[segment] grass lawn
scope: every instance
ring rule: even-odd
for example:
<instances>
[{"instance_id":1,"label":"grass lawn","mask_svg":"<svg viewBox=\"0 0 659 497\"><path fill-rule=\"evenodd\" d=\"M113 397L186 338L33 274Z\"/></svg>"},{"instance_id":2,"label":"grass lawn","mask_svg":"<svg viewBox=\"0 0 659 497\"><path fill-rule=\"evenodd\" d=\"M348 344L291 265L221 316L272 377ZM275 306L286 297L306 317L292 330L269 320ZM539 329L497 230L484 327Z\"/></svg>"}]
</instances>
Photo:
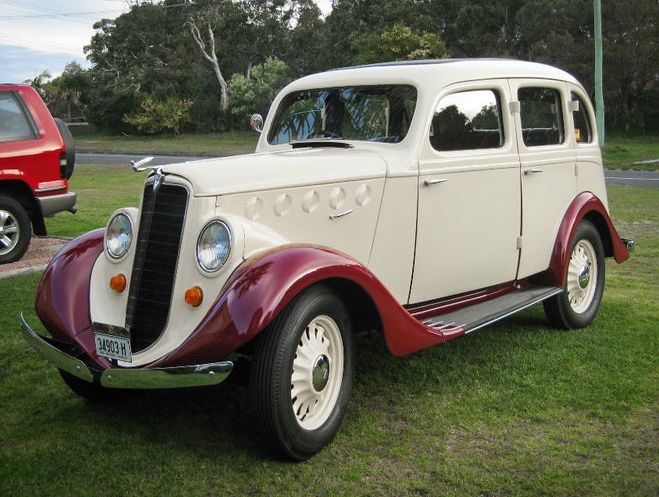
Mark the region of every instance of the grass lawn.
<instances>
[{"instance_id":1,"label":"grass lawn","mask_svg":"<svg viewBox=\"0 0 659 497\"><path fill-rule=\"evenodd\" d=\"M27 346L17 332L17 313L23 309L34 324L33 297L39 274L0 281L0 453L0 496L222 496L226 495L319 496L585 496L655 497L659 488L659 189L609 188L614 220L622 233L637 238L637 250L630 261L620 266L607 259L607 286L603 303L593 327L567 332L550 329L538 305L499 324L453 342L403 358L389 356L381 336L360 336L357 341L359 362L354 392L342 429L333 443L310 461L296 465L269 459L254 431L244 388L228 385L208 390L167 393L145 393L104 405L90 405L70 392L55 372ZM93 177L74 176L74 188L81 192L79 218L59 216L48 222L52 230L73 235L74 218L89 228L104 224L112 208L136 198L141 176L129 171L130 182L109 183L117 172L97 168Z\"/></svg>"},{"instance_id":2,"label":"grass lawn","mask_svg":"<svg viewBox=\"0 0 659 497\"><path fill-rule=\"evenodd\" d=\"M222 156L250 153L254 151L258 137L257 133L249 132L232 132L219 134L192 134L177 136L150 137L136 136L127 137L123 136L95 135L86 135L75 138L76 147L79 152L134 153Z\"/></svg>"},{"instance_id":3,"label":"grass lawn","mask_svg":"<svg viewBox=\"0 0 659 497\"><path fill-rule=\"evenodd\" d=\"M607 137L607 142L603 149L603 158L604 166L608 169L654 170L659 170L659 163L643 164L637 164L641 161L650 161L659 159L659 136L645 136L631 137L615 136L616 135Z\"/></svg>"}]
</instances>

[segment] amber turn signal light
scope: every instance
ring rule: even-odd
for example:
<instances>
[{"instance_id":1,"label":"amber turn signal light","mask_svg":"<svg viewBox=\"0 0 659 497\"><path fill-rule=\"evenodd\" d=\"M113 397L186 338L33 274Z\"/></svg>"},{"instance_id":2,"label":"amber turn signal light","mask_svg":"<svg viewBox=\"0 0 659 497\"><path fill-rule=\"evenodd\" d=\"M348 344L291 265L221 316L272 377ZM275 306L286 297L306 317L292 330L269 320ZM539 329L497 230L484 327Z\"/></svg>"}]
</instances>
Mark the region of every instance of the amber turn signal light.
<instances>
[{"instance_id":1,"label":"amber turn signal light","mask_svg":"<svg viewBox=\"0 0 659 497\"><path fill-rule=\"evenodd\" d=\"M110 288L118 293L122 293L125 290L127 282L125 275L119 274L112 277L110 281Z\"/></svg>"},{"instance_id":2,"label":"amber turn signal light","mask_svg":"<svg viewBox=\"0 0 659 497\"><path fill-rule=\"evenodd\" d=\"M185 295L185 302L190 305L194 307L198 307L202 303L203 299L203 292L201 288L196 286L186 290Z\"/></svg>"}]
</instances>

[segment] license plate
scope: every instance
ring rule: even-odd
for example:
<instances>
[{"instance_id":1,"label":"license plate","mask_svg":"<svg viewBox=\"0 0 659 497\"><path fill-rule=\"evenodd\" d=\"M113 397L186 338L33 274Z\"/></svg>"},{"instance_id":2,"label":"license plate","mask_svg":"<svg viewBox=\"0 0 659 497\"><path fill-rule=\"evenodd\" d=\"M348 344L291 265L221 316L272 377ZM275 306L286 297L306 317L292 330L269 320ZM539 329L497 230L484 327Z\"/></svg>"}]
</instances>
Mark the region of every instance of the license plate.
<instances>
[{"instance_id":1,"label":"license plate","mask_svg":"<svg viewBox=\"0 0 659 497\"><path fill-rule=\"evenodd\" d=\"M127 362L132 362L132 355L128 331L124 328L116 326L94 323L96 351L98 355Z\"/></svg>"}]
</instances>

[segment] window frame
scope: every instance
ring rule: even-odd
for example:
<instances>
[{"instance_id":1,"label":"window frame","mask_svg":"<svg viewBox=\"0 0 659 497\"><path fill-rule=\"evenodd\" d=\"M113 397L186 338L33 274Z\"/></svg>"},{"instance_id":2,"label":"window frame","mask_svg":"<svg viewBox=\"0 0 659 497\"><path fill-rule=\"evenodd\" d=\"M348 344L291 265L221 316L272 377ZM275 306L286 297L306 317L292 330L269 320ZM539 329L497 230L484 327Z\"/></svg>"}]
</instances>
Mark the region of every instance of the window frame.
<instances>
[{"instance_id":1,"label":"window frame","mask_svg":"<svg viewBox=\"0 0 659 497\"><path fill-rule=\"evenodd\" d=\"M563 82L555 82L539 79L527 81L517 86L514 97L519 104L519 136L521 139L521 145L527 150L540 149L548 147L566 147L572 141L572 137L568 135L568 131L570 124L567 119L568 111L566 104L566 90ZM535 89L550 90L557 93L561 108L560 118L558 121L562 127L562 140L557 143L550 143L535 145L528 145L524 137L524 128L522 108L522 101L520 98L520 91L525 89Z\"/></svg>"},{"instance_id":2,"label":"window frame","mask_svg":"<svg viewBox=\"0 0 659 497\"><path fill-rule=\"evenodd\" d=\"M576 146L585 145L590 145L595 141L596 129L592 115L591 117L590 105L584 105L591 100L589 98L574 88L569 88L570 101L574 101L574 96L578 100L580 109L576 111L571 110L572 116L572 131ZM578 141L576 135L576 127L574 119L574 114L577 112L583 112L586 120L586 125L588 129L589 139L588 141Z\"/></svg>"},{"instance_id":3,"label":"window frame","mask_svg":"<svg viewBox=\"0 0 659 497\"><path fill-rule=\"evenodd\" d=\"M438 153L444 154L449 153L467 153L485 151L494 151L504 148L508 139L508 134L506 130L504 115L503 95L499 89L493 86L484 85L479 87L469 88L459 88L442 94L437 100L430 113L430 125L427 129L426 137L431 149ZM462 148L456 149L444 149L436 148L432 142L431 137L431 132L437 109L443 100L453 95L464 93L474 92L476 91L488 91L494 94L498 112L499 137L500 135L499 145L492 147Z\"/></svg>"}]
</instances>

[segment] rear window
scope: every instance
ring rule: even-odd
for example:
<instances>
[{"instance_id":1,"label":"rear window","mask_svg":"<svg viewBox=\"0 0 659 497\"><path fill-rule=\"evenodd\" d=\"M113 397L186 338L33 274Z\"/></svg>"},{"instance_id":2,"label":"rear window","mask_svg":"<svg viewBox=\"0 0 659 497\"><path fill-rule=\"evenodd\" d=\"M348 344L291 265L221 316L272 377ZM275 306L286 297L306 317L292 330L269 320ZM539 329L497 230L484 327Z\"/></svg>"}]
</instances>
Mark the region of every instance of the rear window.
<instances>
[{"instance_id":1,"label":"rear window","mask_svg":"<svg viewBox=\"0 0 659 497\"><path fill-rule=\"evenodd\" d=\"M571 100L578 103L578 110L572 111L574 125L575 139L577 143L590 143L592 140L592 128L586 105L583 99L575 93L571 93Z\"/></svg>"},{"instance_id":2,"label":"rear window","mask_svg":"<svg viewBox=\"0 0 659 497\"><path fill-rule=\"evenodd\" d=\"M521 108L521 117L523 140L526 146L558 145L564 142L563 115L560 93L557 89L537 87L519 88L518 97Z\"/></svg>"},{"instance_id":3,"label":"rear window","mask_svg":"<svg viewBox=\"0 0 659 497\"><path fill-rule=\"evenodd\" d=\"M19 102L14 94L10 92L0 92L0 142L8 142L35 138L33 130Z\"/></svg>"},{"instance_id":4,"label":"rear window","mask_svg":"<svg viewBox=\"0 0 659 497\"><path fill-rule=\"evenodd\" d=\"M442 98L434 114L430 132L430 140L432 147L439 151L469 150L494 148L502 146L504 142L504 135L501 117L499 95L493 90L473 90L453 93Z\"/></svg>"}]
</instances>

